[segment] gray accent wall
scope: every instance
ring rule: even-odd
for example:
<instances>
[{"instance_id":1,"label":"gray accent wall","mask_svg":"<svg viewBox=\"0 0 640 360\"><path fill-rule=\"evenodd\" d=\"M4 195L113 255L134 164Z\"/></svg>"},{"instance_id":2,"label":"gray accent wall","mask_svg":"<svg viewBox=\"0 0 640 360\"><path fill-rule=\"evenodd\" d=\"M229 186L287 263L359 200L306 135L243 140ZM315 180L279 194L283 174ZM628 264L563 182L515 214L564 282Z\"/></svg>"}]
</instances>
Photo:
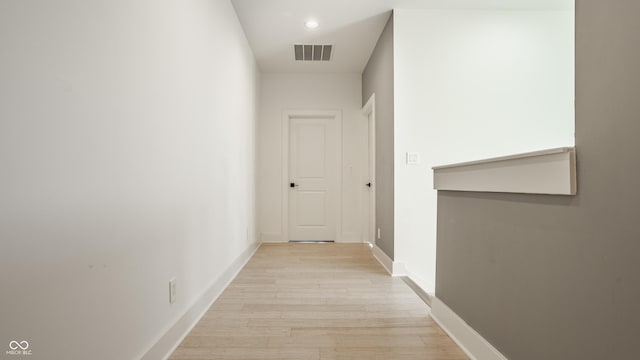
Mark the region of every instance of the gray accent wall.
<instances>
[{"instance_id":1,"label":"gray accent wall","mask_svg":"<svg viewBox=\"0 0 640 360\"><path fill-rule=\"evenodd\" d=\"M394 106L393 17L392 13L362 74L362 105L366 104L372 94L375 94L376 132L376 196L376 225L381 231L381 238L376 241L376 245L392 259L394 258L394 128Z\"/></svg>"},{"instance_id":2,"label":"gray accent wall","mask_svg":"<svg viewBox=\"0 0 640 360\"><path fill-rule=\"evenodd\" d=\"M436 295L508 358L521 360L616 359L638 359L638 336L640 330L640 143L640 48L638 41L640 30L640 3L636 0L576 0L576 142L578 162L578 196L551 196L450 192L440 192L438 198L438 238Z\"/></svg>"}]
</instances>

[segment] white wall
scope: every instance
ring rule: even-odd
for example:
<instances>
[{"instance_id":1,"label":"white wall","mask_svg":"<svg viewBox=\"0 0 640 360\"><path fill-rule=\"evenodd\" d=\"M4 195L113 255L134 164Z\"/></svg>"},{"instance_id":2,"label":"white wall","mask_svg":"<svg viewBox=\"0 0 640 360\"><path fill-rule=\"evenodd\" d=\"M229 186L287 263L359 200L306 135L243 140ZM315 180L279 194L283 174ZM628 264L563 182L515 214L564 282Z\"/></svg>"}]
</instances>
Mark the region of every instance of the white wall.
<instances>
[{"instance_id":1,"label":"white wall","mask_svg":"<svg viewBox=\"0 0 640 360\"><path fill-rule=\"evenodd\" d=\"M29 359L138 359L214 283L236 258L256 242L254 216L255 123L257 104L258 73L254 58L231 5L227 0L193 0L161 2L147 0L79 1L2 1L0 13L0 197L0 352L12 340L29 340L33 354ZM177 303L168 304L168 278L177 277Z\"/></svg>"},{"instance_id":2,"label":"white wall","mask_svg":"<svg viewBox=\"0 0 640 360\"><path fill-rule=\"evenodd\" d=\"M574 144L573 82L573 11L465 11L395 10L394 41L395 45L395 261L403 263L427 291L434 292L436 235L436 193L433 189L431 166L563 146L570 146ZM420 165L406 165L406 152L420 152Z\"/></svg>"},{"instance_id":3,"label":"white wall","mask_svg":"<svg viewBox=\"0 0 640 360\"><path fill-rule=\"evenodd\" d=\"M342 184L343 188L342 210L342 230L341 237L343 241L360 241L361 222L362 170L364 145L363 140L364 119L361 115L361 74L342 74L324 73L290 74L268 73L263 75L261 80L259 136L259 167L258 171L259 217L259 225L262 241L287 241L282 236L282 184L289 179L282 179L282 118L284 110L342 110L343 130Z\"/></svg>"}]
</instances>

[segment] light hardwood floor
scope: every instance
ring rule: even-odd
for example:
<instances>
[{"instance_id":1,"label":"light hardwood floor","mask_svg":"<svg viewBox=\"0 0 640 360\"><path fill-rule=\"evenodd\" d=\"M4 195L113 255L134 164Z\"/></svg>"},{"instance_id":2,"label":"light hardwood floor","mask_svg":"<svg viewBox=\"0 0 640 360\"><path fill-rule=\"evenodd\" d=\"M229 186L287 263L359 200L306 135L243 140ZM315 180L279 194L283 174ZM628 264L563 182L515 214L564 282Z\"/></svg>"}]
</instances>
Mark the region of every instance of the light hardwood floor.
<instances>
[{"instance_id":1,"label":"light hardwood floor","mask_svg":"<svg viewBox=\"0 0 640 360\"><path fill-rule=\"evenodd\" d=\"M324 359L438 359L447 360L468 359L463 353L428 315L428 306L400 279L390 277L373 257L370 248L363 244L263 244L237 277L216 301L170 358L177 360L202 359L295 359L299 360Z\"/></svg>"}]
</instances>

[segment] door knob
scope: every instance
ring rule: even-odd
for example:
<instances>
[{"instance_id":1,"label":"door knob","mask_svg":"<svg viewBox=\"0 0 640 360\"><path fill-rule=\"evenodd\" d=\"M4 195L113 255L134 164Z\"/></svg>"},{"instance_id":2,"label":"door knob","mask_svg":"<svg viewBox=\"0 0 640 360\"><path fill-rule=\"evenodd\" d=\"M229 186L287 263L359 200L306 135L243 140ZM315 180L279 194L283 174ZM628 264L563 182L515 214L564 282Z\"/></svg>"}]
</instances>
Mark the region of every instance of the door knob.
<instances>
[{"instance_id":1,"label":"door knob","mask_svg":"<svg viewBox=\"0 0 640 360\"><path fill-rule=\"evenodd\" d=\"M296 184L293 182L290 183L290 188L298 187L299 185L300 184Z\"/></svg>"},{"instance_id":2,"label":"door knob","mask_svg":"<svg viewBox=\"0 0 640 360\"><path fill-rule=\"evenodd\" d=\"M370 188L372 185L372 183L370 182L365 185Z\"/></svg>"}]
</instances>

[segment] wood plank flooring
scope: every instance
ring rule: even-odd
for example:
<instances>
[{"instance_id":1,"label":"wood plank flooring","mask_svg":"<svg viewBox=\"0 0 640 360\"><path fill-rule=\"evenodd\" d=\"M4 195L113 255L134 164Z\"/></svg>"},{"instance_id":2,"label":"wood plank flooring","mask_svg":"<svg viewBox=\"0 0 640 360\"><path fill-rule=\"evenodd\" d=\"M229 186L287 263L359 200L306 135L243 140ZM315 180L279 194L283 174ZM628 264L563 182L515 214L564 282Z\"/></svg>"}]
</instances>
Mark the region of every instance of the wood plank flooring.
<instances>
[{"instance_id":1,"label":"wood plank flooring","mask_svg":"<svg viewBox=\"0 0 640 360\"><path fill-rule=\"evenodd\" d=\"M218 359L294 359L298 360L337 359L429 359L449 360L468 359L463 353L428 315L428 306L400 279L390 277L373 257L370 248L363 244L263 244L236 278L217 300L171 356L175 360Z\"/></svg>"}]
</instances>

